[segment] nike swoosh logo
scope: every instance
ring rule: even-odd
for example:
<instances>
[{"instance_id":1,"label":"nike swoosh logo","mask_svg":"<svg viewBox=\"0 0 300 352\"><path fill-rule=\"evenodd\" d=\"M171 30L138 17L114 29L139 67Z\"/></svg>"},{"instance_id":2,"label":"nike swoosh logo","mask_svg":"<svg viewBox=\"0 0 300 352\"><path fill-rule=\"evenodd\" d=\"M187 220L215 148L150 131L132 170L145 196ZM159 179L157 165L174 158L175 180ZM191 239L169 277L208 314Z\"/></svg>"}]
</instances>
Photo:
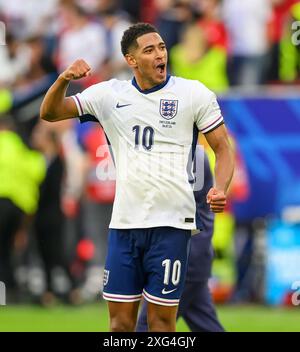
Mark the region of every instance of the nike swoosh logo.
<instances>
[{"instance_id":1,"label":"nike swoosh logo","mask_svg":"<svg viewBox=\"0 0 300 352\"><path fill-rule=\"evenodd\" d=\"M165 290L165 287L162 291L162 294L168 294L174 292L176 289L177 291L177 288L170 290L166 291L168 290Z\"/></svg>"},{"instance_id":2,"label":"nike swoosh logo","mask_svg":"<svg viewBox=\"0 0 300 352\"><path fill-rule=\"evenodd\" d=\"M120 108L132 105L133 104L125 104L121 105L118 103L117 102L116 108Z\"/></svg>"}]
</instances>

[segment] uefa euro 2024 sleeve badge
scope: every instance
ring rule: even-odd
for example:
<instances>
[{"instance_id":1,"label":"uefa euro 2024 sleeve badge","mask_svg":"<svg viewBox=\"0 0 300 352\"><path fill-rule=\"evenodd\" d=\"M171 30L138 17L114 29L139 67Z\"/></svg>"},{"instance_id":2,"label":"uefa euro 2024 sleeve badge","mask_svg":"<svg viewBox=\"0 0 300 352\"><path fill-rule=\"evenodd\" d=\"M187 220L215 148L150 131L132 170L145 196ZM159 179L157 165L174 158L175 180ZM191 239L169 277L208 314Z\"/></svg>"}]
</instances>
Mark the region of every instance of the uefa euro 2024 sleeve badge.
<instances>
[{"instance_id":1,"label":"uefa euro 2024 sleeve badge","mask_svg":"<svg viewBox=\"0 0 300 352\"><path fill-rule=\"evenodd\" d=\"M167 120L173 119L176 115L178 110L178 100L173 100L161 99L160 102L160 113L163 118Z\"/></svg>"}]
</instances>

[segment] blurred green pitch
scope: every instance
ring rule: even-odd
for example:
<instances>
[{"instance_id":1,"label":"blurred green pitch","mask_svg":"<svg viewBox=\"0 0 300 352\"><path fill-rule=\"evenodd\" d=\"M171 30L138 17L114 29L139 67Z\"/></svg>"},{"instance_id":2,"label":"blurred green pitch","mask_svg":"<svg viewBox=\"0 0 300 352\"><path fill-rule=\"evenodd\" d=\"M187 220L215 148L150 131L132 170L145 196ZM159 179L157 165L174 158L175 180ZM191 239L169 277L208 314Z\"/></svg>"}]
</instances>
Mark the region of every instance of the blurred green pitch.
<instances>
[{"instance_id":1,"label":"blurred green pitch","mask_svg":"<svg viewBox=\"0 0 300 352\"><path fill-rule=\"evenodd\" d=\"M60 305L48 309L37 306L27 305L0 306L0 331L73 331L77 332L82 331L108 331L108 314L106 305L103 301L98 303L76 307ZM271 331L278 332L282 331L287 332L289 331L300 332L300 311L299 307L284 308L274 308L254 305L238 306L231 306L218 306L217 310L221 321L225 327L227 331L250 331ZM177 331L189 331L183 320L179 319L177 326Z\"/></svg>"}]
</instances>

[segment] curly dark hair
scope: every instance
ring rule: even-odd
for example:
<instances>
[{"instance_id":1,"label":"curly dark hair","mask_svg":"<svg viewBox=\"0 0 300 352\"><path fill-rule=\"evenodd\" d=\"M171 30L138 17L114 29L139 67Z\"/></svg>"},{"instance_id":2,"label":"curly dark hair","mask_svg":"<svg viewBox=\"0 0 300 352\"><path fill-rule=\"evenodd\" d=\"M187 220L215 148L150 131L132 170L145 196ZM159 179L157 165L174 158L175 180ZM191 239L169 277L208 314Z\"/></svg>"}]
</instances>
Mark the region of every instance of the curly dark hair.
<instances>
[{"instance_id":1,"label":"curly dark hair","mask_svg":"<svg viewBox=\"0 0 300 352\"><path fill-rule=\"evenodd\" d=\"M130 47L133 46L137 47L138 45L136 39L145 34L150 33L154 33L152 32L158 33L158 31L153 25L146 23L138 23L131 26L126 30L124 32L121 41L121 50L124 56L129 53L128 52Z\"/></svg>"}]
</instances>

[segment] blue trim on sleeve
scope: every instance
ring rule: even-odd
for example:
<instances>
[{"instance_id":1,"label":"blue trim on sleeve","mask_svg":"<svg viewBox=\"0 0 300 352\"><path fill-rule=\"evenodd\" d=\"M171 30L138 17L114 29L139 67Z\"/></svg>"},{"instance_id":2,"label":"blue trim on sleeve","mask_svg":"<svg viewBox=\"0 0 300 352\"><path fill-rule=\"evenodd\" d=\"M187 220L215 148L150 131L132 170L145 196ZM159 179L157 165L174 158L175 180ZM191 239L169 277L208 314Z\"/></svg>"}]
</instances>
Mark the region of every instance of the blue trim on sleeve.
<instances>
[{"instance_id":1,"label":"blue trim on sleeve","mask_svg":"<svg viewBox=\"0 0 300 352\"><path fill-rule=\"evenodd\" d=\"M80 123L93 122L98 122L99 124L99 120L94 116L89 114L85 114L79 117Z\"/></svg>"}]
</instances>

